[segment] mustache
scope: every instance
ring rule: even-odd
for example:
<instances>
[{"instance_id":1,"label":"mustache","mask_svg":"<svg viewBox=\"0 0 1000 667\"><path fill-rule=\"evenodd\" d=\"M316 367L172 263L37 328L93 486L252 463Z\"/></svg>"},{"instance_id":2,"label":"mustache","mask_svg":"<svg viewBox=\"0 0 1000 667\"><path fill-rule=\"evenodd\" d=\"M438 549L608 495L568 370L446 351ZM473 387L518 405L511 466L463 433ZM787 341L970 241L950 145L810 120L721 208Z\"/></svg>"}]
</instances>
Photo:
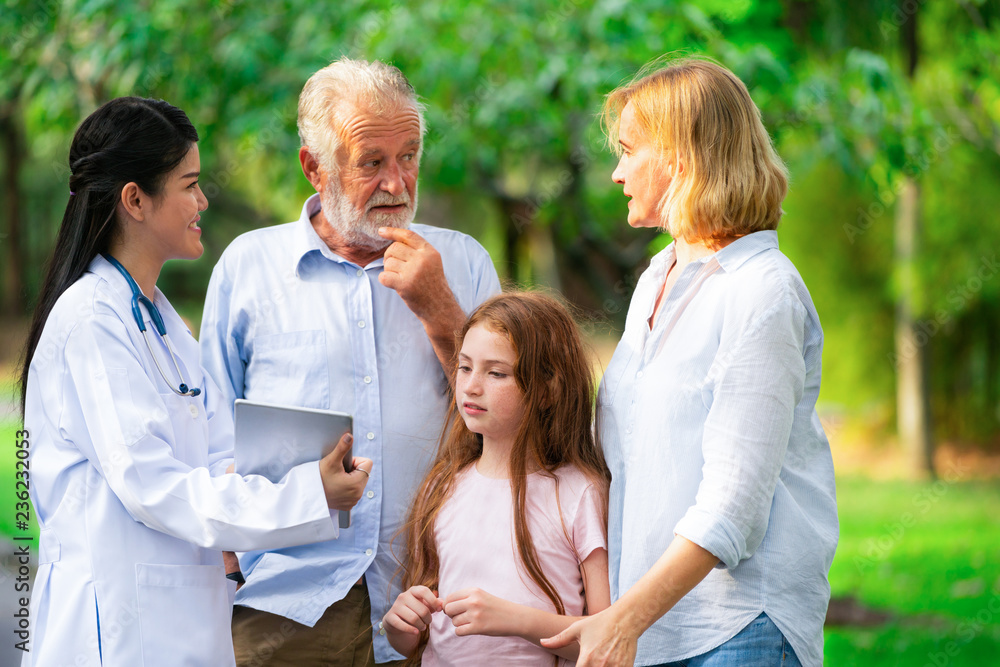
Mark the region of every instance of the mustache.
<instances>
[{"instance_id":1,"label":"mustache","mask_svg":"<svg viewBox=\"0 0 1000 667\"><path fill-rule=\"evenodd\" d=\"M394 196L387 192L383 191L376 191L370 198L366 204L366 210L370 210L375 206L411 205L411 200L408 193L405 189L400 196Z\"/></svg>"}]
</instances>

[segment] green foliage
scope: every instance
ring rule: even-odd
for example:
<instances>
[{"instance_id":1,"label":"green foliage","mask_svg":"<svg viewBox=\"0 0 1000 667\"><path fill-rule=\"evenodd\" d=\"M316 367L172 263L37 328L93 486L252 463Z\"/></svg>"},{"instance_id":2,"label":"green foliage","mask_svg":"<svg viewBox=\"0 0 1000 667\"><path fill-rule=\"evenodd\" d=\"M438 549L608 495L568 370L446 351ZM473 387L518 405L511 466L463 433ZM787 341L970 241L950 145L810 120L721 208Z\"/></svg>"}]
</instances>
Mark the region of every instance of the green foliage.
<instances>
[{"instance_id":1,"label":"green foliage","mask_svg":"<svg viewBox=\"0 0 1000 667\"><path fill-rule=\"evenodd\" d=\"M34 295L68 196L66 154L76 123L105 99L126 93L162 97L187 110L202 136L203 186L212 204L204 219L205 258L166 266L160 284L187 312L197 312L213 264L230 240L245 230L293 219L311 188L297 169L296 95L309 74L342 55L393 61L408 75L426 105L428 128L421 178L422 220L462 228L486 242L503 276L549 285L599 317L621 326L632 288L648 256L669 239L627 227L620 188L609 182L614 160L595 121L605 94L662 53L702 53L720 60L745 80L793 176L780 240L812 291L827 334L823 401L853 408L894 404L893 308L903 276L918 285L915 306L928 334L936 422L944 436L989 442L1000 427L1000 339L993 333L1000 318L1000 278L977 277L1000 244L996 182L1000 165L1000 6L983 0L965 3L717 1L482 0L417 3L354 0L323 4L286 0L266 6L234 1L166 0L159 2L6 0L0 53L0 128L10 127L25 145L19 165L8 158L18 151L5 143L0 175L17 168L13 197L22 209L19 248L3 250L26 258L16 289ZM922 196L923 242L913 265L896 266L892 228L896 201L905 178L917 181ZM902 42L912 12L918 13L919 64L911 81ZM10 271L0 279L10 289Z\"/></svg>"}]
</instances>

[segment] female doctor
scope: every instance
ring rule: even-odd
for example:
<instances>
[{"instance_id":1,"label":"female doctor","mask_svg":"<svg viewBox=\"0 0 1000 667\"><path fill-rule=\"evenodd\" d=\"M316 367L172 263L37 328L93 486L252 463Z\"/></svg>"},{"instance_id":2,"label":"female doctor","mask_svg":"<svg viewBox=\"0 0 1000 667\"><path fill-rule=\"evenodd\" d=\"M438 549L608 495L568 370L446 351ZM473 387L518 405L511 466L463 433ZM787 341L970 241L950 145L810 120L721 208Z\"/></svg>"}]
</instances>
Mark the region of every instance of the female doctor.
<instances>
[{"instance_id":1,"label":"female doctor","mask_svg":"<svg viewBox=\"0 0 1000 667\"><path fill-rule=\"evenodd\" d=\"M198 135L184 112L162 101L121 97L104 104L81 124L70 147L70 197L30 331L21 378L24 425L30 444L30 492L40 527L39 565L31 594L31 645L22 665L214 665L235 665L230 628L231 600L235 584L226 580L221 550L272 549L335 538L338 530L329 509L349 509L358 501L373 464L369 459L354 458L354 472L346 473L341 462L351 439L348 434L323 461L295 467L276 485L261 477L225 474L232 461L233 431L231 413L211 379L200 369L197 343L155 283L166 259L196 259L203 253L198 222L208 203L199 187Z\"/></svg>"}]
</instances>

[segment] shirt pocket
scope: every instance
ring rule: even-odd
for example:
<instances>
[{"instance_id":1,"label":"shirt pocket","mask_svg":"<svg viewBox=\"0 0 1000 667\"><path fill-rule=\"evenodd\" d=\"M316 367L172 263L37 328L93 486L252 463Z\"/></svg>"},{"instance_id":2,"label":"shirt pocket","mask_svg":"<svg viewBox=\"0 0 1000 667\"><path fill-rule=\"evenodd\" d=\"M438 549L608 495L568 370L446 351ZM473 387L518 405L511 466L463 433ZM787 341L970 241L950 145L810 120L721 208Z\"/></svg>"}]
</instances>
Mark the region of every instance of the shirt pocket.
<instances>
[{"instance_id":1,"label":"shirt pocket","mask_svg":"<svg viewBox=\"0 0 1000 667\"><path fill-rule=\"evenodd\" d=\"M177 565L136 563L137 599L143 666L164 665L164 656L170 656L170 664L230 665L234 662L230 628L231 612L224 568L216 565Z\"/></svg>"},{"instance_id":2,"label":"shirt pocket","mask_svg":"<svg viewBox=\"0 0 1000 667\"><path fill-rule=\"evenodd\" d=\"M311 408L326 409L330 408L330 384L325 330L308 330L262 336L255 339L253 352L246 369L244 397L250 400Z\"/></svg>"}]
</instances>

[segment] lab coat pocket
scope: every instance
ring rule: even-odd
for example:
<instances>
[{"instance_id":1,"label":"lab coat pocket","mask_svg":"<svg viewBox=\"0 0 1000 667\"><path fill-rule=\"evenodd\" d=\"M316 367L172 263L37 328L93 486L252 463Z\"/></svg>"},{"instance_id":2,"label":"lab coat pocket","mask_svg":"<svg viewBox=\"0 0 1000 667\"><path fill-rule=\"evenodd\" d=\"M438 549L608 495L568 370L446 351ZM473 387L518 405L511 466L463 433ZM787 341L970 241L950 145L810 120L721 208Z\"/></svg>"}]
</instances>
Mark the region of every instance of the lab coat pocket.
<instances>
[{"instance_id":1,"label":"lab coat pocket","mask_svg":"<svg viewBox=\"0 0 1000 667\"><path fill-rule=\"evenodd\" d=\"M312 408L330 409L330 382L325 330L308 330L262 336L255 339L253 350L246 368L244 396L253 400Z\"/></svg>"},{"instance_id":2,"label":"lab coat pocket","mask_svg":"<svg viewBox=\"0 0 1000 667\"><path fill-rule=\"evenodd\" d=\"M160 394L160 398L166 408L170 420L171 432L165 432L161 437L172 445L174 458L192 467L203 467L208 465L208 444L209 439L208 424L203 402L199 397L181 396L172 392Z\"/></svg>"},{"instance_id":3,"label":"lab coat pocket","mask_svg":"<svg viewBox=\"0 0 1000 667\"><path fill-rule=\"evenodd\" d=\"M143 663L146 666L169 664L231 665L234 661L230 626L231 612L224 567L211 565L175 565L138 563L136 567L137 592Z\"/></svg>"}]
</instances>

